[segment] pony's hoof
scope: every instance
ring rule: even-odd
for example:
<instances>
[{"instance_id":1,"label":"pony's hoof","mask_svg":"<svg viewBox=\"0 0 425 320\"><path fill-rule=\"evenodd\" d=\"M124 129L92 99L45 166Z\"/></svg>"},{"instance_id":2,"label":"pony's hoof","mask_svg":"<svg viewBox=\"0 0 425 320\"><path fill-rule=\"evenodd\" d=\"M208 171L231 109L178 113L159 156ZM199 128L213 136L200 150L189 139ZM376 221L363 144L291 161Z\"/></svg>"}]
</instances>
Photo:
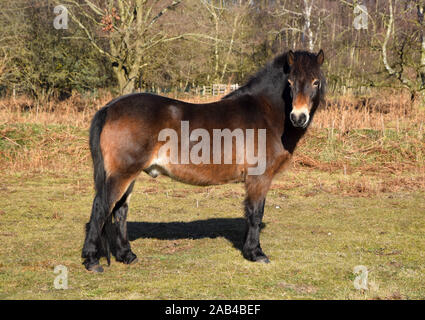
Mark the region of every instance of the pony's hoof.
<instances>
[{"instance_id":1,"label":"pony's hoof","mask_svg":"<svg viewBox=\"0 0 425 320\"><path fill-rule=\"evenodd\" d=\"M257 250L249 251L247 250L243 252L243 256L248 260L254 262L266 263L270 263L270 261L266 255L265 255L261 249L255 249Z\"/></svg>"},{"instance_id":2,"label":"pony's hoof","mask_svg":"<svg viewBox=\"0 0 425 320\"><path fill-rule=\"evenodd\" d=\"M130 253L124 261L124 263L129 265L134 264L136 264L138 261L138 259L136 255L132 253Z\"/></svg>"},{"instance_id":3,"label":"pony's hoof","mask_svg":"<svg viewBox=\"0 0 425 320\"><path fill-rule=\"evenodd\" d=\"M117 257L117 261L126 264L131 265L129 264L134 264L138 262L138 259L136 255L132 252L128 252L128 253L123 256L125 257Z\"/></svg>"},{"instance_id":4,"label":"pony's hoof","mask_svg":"<svg viewBox=\"0 0 425 320\"><path fill-rule=\"evenodd\" d=\"M92 272L95 273L102 273L104 271L103 267L99 264L95 265L94 265L87 268L87 270Z\"/></svg>"},{"instance_id":5,"label":"pony's hoof","mask_svg":"<svg viewBox=\"0 0 425 320\"><path fill-rule=\"evenodd\" d=\"M269 262L270 264L270 261L267 256L263 255L265 256L260 256L256 258L255 262L264 263L268 264Z\"/></svg>"}]
</instances>

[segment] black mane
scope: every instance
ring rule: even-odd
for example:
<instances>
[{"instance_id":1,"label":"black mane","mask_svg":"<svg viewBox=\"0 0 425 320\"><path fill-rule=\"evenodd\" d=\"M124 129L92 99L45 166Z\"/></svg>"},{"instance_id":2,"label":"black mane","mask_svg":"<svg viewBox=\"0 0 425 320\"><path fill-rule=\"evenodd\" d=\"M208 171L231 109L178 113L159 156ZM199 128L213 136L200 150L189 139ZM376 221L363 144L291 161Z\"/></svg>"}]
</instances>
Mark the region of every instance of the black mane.
<instances>
[{"instance_id":1,"label":"black mane","mask_svg":"<svg viewBox=\"0 0 425 320\"><path fill-rule=\"evenodd\" d=\"M273 96L283 91L286 84L286 80L289 72L289 66L287 62L287 51L275 58L256 73L250 77L246 84L234 91L226 95L221 99L234 98L247 94L255 95L261 92L267 92L268 96Z\"/></svg>"}]
</instances>

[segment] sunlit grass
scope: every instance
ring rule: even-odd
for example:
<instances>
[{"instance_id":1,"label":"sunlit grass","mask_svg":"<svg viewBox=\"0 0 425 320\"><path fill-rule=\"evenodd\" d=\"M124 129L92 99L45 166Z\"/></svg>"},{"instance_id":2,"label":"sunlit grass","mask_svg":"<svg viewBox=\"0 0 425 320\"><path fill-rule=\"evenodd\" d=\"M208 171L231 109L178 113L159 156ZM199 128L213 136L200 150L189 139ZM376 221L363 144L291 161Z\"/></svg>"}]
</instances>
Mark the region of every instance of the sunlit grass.
<instances>
[{"instance_id":1,"label":"sunlit grass","mask_svg":"<svg viewBox=\"0 0 425 320\"><path fill-rule=\"evenodd\" d=\"M288 173L277 180L267 199L263 229L261 235L262 245L272 262L268 265L250 263L242 258L238 243L243 235L242 205L243 187L230 185L205 189L179 184L177 188L169 179L142 177L138 180L132 199L129 220L129 230L133 250L141 261L133 267L114 262L100 275L88 273L81 264L80 254L84 237L83 228L88 219L93 195L90 175L36 176L24 179L18 176L2 176L0 183L1 223L0 274L1 298L16 299L73 298L198 299L289 299L293 298L334 299L395 298L424 299L424 261L425 204L423 191L393 193L389 192L361 197L334 194L316 188L314 183L325 178L321 173L300 170ZM364 264L369 270L369 291L361 292L355 289L353 267ZM53 272L55 265L65 265L69 271L69 290L56 290L52 284L56 276ZM325 184L333 184L340 176L327 175ZM306 181L303 186L295 186L298 180Z\"/></svg>"}]
</instances>

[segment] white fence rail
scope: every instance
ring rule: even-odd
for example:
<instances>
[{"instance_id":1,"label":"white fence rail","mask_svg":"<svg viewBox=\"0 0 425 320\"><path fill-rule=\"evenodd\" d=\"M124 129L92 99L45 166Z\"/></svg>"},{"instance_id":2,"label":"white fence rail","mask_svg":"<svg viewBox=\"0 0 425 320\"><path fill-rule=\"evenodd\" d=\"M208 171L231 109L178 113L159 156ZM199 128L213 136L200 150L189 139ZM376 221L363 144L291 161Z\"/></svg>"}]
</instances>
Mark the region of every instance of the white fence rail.
<instances>
[{"instance_id":1,"label":"white fence rail","mask_svg":"<svg viewBox=\"0 0 425 320\"><path fill-rule=\"evenodd\" d=\"M231 92L239 88L239 84L212 84L208 86L191 87L184 89L168 88L154 87L144 88L140 89L140 92L150 92L160 94L172 92L183 92L190 93L195 95L210 96L222 96Z\"/></svg>"}]
</instances>

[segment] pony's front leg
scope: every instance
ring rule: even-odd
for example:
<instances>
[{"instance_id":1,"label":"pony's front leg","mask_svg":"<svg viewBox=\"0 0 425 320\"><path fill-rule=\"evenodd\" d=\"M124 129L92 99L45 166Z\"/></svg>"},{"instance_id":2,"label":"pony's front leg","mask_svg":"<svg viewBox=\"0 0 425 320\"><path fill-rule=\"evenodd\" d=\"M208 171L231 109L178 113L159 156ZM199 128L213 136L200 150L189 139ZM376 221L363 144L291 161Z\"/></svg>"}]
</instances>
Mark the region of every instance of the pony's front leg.
<instances>
[{"instance_id":1,"label":"pony's front leg","mask_svg":"<svg viewBox=\"0 0 425 320\"><path fill-rule=\"evenodd\" d=\"M245 258L251 261L268 263L269 261L268 257L264 253L260 245L260 232L262 220L264 214L265 196L269 186L269 182L264 183L257 183L247 184L247 196L244 203L245 207L245 214L247 226L242 253Z\"/></svg>"},{"instance_id":2,"label":"pony's front leg","mask_svg":"<svg viewBox=\"0 0 425 320\"><path fill-rule=\"evenodd\" d=\"M245 213L247 224L244 244L243 249L243 254L245 258L251 261L266 262L268 264L269 260L262 250L259 239L260 235L260 229L264 212L265 199L255 201L251 201L248 197L245 201Z\"/></svg>"}]
</instances>

